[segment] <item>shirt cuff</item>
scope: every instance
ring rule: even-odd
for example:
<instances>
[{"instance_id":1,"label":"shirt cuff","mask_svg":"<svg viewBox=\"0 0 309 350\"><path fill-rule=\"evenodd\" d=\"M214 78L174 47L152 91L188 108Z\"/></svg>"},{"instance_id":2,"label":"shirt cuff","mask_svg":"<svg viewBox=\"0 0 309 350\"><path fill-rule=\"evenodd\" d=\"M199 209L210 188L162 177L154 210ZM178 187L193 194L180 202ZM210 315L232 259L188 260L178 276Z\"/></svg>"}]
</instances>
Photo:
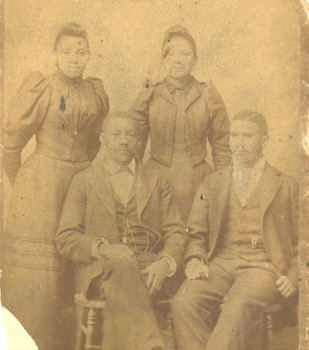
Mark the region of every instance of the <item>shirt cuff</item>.
<instances>
[{"instance_id":1,"label":"shirt cuff","mask_svg":"<svg viewBox=\"0 0 309 350\"><path fill-rule=\"evenodd\" d=\"M168 255L164 255L159 258L159 261L163 261L166 262L169 267L170 272L167 275L167 277L172 277L175 273L177 269L177 265L175 259Z\"/></svg>"},{"instance_id":2,"label":"shirt cuff","mask_svg":"<svg viewBox=\"0 0 309 350\"><path fill-rule=\"evenodd\" d=\"M91 257L97 259L101 258L101 255L99 253L99 248L101 244L108 244L107 240L106 240L103 238L98 238L93 241L91 249Z\"/></svg>"},{"instance_id":3,"label":"shirt cuff","mask_svg":"<svg viewBox=\"0 0 309 350\"><path fill-rule=\"evenodd\" d=\"M201 262L206 265L208 264L208 263L207 259L205 262L205 259L200 255L193 255L189 256L185 261L185 264L189 262L190 260L195 259L199 260Z\"/></svg>"}]
</instances>

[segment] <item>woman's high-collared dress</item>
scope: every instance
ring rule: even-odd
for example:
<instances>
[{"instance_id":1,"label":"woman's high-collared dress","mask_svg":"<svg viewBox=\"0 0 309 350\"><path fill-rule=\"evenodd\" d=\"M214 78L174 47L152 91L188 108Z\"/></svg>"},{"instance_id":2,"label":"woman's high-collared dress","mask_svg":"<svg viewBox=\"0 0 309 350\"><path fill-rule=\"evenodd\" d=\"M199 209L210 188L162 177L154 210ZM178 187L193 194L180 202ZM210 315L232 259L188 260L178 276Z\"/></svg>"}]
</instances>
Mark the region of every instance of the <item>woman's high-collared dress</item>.
<instances>
[{"instance_id":1,"label":"woman's high-collared dress","mask_svg":"<svg viewBox=\"0 0 309 350\"><path fill-rule=\"evenodd\" d=\"M141 136L137 157L143 157L148 138L150 134L151 154L149 162L155 172L160 174L170 181L175 199L184 220L186 221L196 191L203 178L213 170L205 160L207 155L206 146L207 138L209 141L214 164L216 170L228 166L231 158L229 144L229 120L223 100L211 80L205 83L199 82L191 75L182 87L176 87L167 77L161 82L153 84L148 80L130 109L131 116L139 120Z\"/></svg>"},{"instance_id":2,"label":"woman's high-collared dress","mask_svg":"<svg viewBox=\"0 0 309 350\"><path fill-rule=\"evenodd\" d=\"M68 349L61 331L65 331L65 325L67 316L65 306L66 284L70 279L63 262L55 249L54 237L57 230L64 200L73 176L78 172L90 166L90 161L94 159L100 147L99 135L103 121L108 112L108 99L101 80L95 78L79 79L70 79L59 71L47 78L38 72L27 77L11 103L9 117L4 127L4 168L10 180L14 183L6 222L3 260L4 278L2 291L5 305L19 320L34 339L40 349L60 350ZM36 149L21 166L21 153L23 148L34 134L36 138ZM72 333L67 338L74 338Z\"/></svg>"}]
</instances>

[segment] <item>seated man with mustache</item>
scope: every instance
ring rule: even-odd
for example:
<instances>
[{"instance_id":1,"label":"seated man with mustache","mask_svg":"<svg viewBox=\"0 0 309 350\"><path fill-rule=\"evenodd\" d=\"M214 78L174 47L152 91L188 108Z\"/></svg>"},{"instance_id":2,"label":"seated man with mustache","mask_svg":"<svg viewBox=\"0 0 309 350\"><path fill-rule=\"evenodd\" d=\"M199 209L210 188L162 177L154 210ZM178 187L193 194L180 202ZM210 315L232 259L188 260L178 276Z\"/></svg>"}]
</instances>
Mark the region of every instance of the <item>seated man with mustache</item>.
<instances>
[{"instance_id":1,"label":"seated man with mustache","mask_svg":"<svg viewBox=\"0 0 309 350\"><path fill-rule=\"evenodd\" d=\"M266 306L279 302L296 294L297 288L297 224L298 188L294 180L271 166L263 157L263 147L268 139L267 123L263 115L252 110L246 110L237 114L232 121L230 132L230 145L232 153L233 165L229 171L218 171L206 177L198 189L188 221L189 241L185 256L186 272L187 278L172 301L172 310L178 350L256 350L262 347L262 315ZM215 326L213 315L217 313L224 300L222 310Z\"/></svg>"},{"instance_id":2,"label":"seated man with mustache","mask_svg":"<svg viewBox=\"0 0 309 350\"><path fill-rule=\"evenodd\" d=\"M152 309L150 296L159 294L161 287L170 282L182 260L186 242L185 229L176 206L173 202L168 182L160 177L155 176L146 168L138 163L134 157L138 138L138 123L125 112L113 112L104 120L102 140L107 150L106 160L76 175L66 198L59 228L56 238L56 245L60 254L76 263L76 292L86 293L87 298L105 298L103 330L103 350L138 350L165 349L157 323Z\"/></svg>"}]
</instances>

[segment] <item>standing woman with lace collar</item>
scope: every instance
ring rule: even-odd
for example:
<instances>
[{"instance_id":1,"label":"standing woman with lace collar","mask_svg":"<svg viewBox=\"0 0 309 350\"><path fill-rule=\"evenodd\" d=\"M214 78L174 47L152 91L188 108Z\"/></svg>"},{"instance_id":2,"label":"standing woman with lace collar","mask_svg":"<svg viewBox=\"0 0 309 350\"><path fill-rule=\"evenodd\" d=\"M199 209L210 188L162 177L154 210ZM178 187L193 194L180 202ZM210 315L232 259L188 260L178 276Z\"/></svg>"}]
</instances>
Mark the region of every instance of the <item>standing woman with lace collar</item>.
<instances>
[{"instance_id":1,"label":"standing woman with lace collar","mask_svg":"<svg viewBox=\"0 0 309 350\"><path fill-rule=\"evenodd\" d=\"M226 167L230 164L230 152L228 140L229 128L229 120L223 100L211 80L205 83L197 81L191 74L197 60L197 53L195 40L185 27L177 25L167 30L162 46L162 57L168 74L162 81L155 83L148 80L130 109L131 115L140 121L141 140L138 152L138 157L143 158L148 137L150 134L151 157L148 163L154 171L166 177L171 183L175 199L178 204L182 216L185 222L191 207L194 195L203 177L212 171L205 159L206 155L206 141L208 137L211 148L214 165L216 170Z\"/></svg>"},{"instance_id":2,"label":"standing woman with lace collar","mask_svg":"<svg viewBox=\"0 0 309 350\"><path fill-rule=\"evenodd\" d=\"M4 151L3 156L4 170L13 186L5 233L4 247L3 296L5 306L16 316L36 342L40 350L59 350L70 349L65 340L65 320L69 318L65 312L64 297L69 274L65 275L63 263L55 248L54 237L58 226L64 200L72 179L76 173L90 166L100 147L99 135L103 121L109 110L108 99L101 80L96 78L83 79L82 76L90 56L87 32L81 25L70 23L63 26L58 33L55 40L55 52L58 70L52 75L45 78L40 72L33 73L25 79L13 100L10 107L9 116L4 125ZM34 134L36 138L36 149L21 166L21 151ZM72 334L67 334L66 338L73 338Z\"/></svg>"}]
</instances>

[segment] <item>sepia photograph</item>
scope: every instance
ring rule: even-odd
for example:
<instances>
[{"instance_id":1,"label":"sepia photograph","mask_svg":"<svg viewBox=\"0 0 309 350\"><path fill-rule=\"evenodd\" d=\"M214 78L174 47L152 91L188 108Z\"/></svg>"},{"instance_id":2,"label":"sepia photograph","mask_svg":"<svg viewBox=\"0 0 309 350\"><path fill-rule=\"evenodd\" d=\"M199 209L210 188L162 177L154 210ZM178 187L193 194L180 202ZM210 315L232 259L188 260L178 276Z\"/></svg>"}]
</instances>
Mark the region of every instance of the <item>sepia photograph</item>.
<instances>
[{"instance_id":1,"label":"sepia photograph","mask_svg":"<svg viewBox=\"0 0 309 350\"><path fill-rule=\"evenodd\" d=\"M7 350L309 350L309 211L308 120L309 84L309 1L303 0L91 0L7 0L2 3L3 28L2 47L2 131L1 142L2 188L0 349Z\"/></svg>"}]
</instances>

